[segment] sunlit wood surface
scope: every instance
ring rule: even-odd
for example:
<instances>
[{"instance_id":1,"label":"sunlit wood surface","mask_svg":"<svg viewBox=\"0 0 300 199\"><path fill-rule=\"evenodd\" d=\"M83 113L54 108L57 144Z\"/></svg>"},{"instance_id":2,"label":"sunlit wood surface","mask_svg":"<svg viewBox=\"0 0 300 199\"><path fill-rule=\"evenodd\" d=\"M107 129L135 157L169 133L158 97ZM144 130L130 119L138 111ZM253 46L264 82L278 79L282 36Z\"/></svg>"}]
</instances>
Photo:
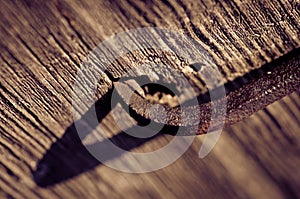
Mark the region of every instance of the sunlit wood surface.
<instances>
[{"instance_id":1,"label":"sunlit wood surface","mask_svg":"<svg viewBox=\"0 0 300 199\"><path fill-rule=\"evenodd\" d=\"M179 30L193 38L207 50L222 72L224 83L230 82L287 54L292 53L299 58L300 34L300 3L296 1L281 0L241 1L204 1L186 0L164 1L88 1L2 1L0 8L0 61L0 198L175 198L300 198L300 174L299 170L300 160L300 109L299 80L299 59L292 63L295 69L293 78L294 86L285 94L289 95L254 114L249 118L224 129L220 139L211 153L204 159L198 158L198 152L204 137L198 135L193 144L181 158L169 166L160 170L143 174L133 174L116 171L96 161L85 151L76 138L72 115L72 87L81 64L87 54L102 41L122 31L139 27L158 27L175 30ZM160 148L174 137L171 135L163 135L129 148L134 151L150 151ZM111 134L118 132L112 122L111 111L99 123ZM44 161L41 170L37 168L40 161Z\"/></svg>"}]
</instances>

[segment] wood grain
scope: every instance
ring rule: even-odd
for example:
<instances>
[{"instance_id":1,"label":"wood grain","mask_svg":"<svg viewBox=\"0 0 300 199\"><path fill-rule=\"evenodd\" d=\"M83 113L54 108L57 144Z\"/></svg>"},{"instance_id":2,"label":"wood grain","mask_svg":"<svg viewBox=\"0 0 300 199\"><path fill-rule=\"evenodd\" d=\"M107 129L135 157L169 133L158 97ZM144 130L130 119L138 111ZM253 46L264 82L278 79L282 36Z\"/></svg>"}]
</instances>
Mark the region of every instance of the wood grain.
<instances>
[{"instance_id":1,"label":"wood grain","mask_svg":"<svg viewBox=\"0 0 300 199\"><path fill-rule=\"evenodd\" d=\"M197 137L191 148L175 163L158 171L142 174L132 174L119 172L102 165L85 152L74 134L72 112L72 89L77 72L88 53L101 42L114 34L134 28L154 26L183 32L201 44L215 61L223 76L224 83L233 81L249 72L296 50L300 46L299 1L237 1L131 1L67 1L2 1L0 11L1 24L0 39L1 58L0 77L0 136L0 198L125 198L184 198L295 198L299 197L299 139L297 135L300 131L299 92L295 92L253 115L248 119L225 129L220 140L211 154L204 159L199 159L197 153L203 140L202 136ZM128 142L124 141L124 136L115 137L115 141L124 147L139 152L151 151L163 146L171 140L173 136L164 134L142 142L128 138ZM111 110L101 107L98 112L101 119L99 126L103 127L112 136L121 132L114 126ZM105 87L111 88L113 79L117 77L126 65L122 62L114 64ZM43 161L56 169L42 174L38 167ZM99 99L106 99L107 90L99 90ZM77 110L78 115L84 116L87 106Z\"/></svg>"}]
</instances>

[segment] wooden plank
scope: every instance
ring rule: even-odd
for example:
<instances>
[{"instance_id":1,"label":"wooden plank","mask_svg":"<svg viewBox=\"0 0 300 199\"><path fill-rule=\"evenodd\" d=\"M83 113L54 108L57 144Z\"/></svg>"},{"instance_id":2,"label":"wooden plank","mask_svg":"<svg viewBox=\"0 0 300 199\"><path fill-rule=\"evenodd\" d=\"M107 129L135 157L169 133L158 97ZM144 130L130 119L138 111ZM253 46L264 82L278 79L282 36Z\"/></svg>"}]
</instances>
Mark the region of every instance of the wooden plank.
<instances>
[{"instance_id":1,"label":"wooden plank","mask_svg":"<svg viewBox=\"0 0 300 199\"><path fill-rule=\"evenodd\" d=\"M213 58L222 74L225 83L233 81L249 72L262 66L298 48L300 43L299 35L299 1L232 1L228 2L206 1L163 1L151 2L123 1L115 2L89 1L66 1L54 1L46 3L37 1L3 1L0 10L1 24L0 38L1 58L0 77L0 133L0 197L13 198L73 198L77 197L104 198L122 198L126 196L133 198L178 198L189 197L193 198L206 197L222 198L226 197L237 198L297 198L300 194L298 190L299 176L297 169L299 146L299 94L295 93L253 115L250 119L226 129L212 153L206 159L198 159L197 154L203 137L199 136L188 151L175 163L161 170L144 174L129 174L113 170L94 160L82 147L76 138L72 124L72 87L81 64L88 52L98 44L114 34L137 27L154 26L181 31L193 38L206 49ZM137 140L129 139L122 145L138 152L150 151L159 148L169 142L173 137L169 135L164 135L136 144ZM103 118L100 124L111 135L119 133L119 129L115 128L110 110L102 110ZM126 62L115 63L110 76L118 78L118 71L126 70ZM113 77L104 85L111 89ZM77 113L83 115L87 107L82 107ZM103 96L108 90L100 90L99 98ZM115 139L122 141L124 135ZM289 91L296 89L297 85Z\"/></svg>"}]
</instances>

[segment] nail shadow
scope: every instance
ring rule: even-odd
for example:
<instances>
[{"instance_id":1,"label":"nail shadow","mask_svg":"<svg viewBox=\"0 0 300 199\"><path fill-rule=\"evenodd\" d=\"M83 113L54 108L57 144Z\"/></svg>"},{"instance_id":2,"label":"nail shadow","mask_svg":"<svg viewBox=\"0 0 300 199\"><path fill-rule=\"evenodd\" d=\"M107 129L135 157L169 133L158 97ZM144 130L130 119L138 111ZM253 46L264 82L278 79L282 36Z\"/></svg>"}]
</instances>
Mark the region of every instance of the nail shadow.
<instances>
[{"instance_id":1,"label":"nail shadow","mask_svg":"<svg viewBox=\"0 0 300 199\"><path fill-rule=\"evenodd\" d=\"M33 178L38 186L45 187L53 185L67 180L101 165L99 161L91 155L82 143L75 126L75 121L66 130L62 138L55 142L38 163L36 170L32 171ZM127 151L131 150L142 145L147 142L160 136L163 134L173 134L169 132L176 132L178 127L169 126L165 125L159 132L151 137L145 138L136 138L122 131L112 137L97 143L97 146L101 146L101 150L105 150L105 146L110 142ZM111 99L112 90L110 90L89 109L86 114L82 116L80 120L87 120L88 118L89 112L94 111L94 107L96 109L97 117L99 123L108 115L111 110ZM130 110L130 115L137 120L139 124L145 125L150 122L148 120L138 115L134 111ZM108 156L104 157L107 161L114 158L118 158L122 154L110 153ZM95 129L97 124L91 125L91 129ZM124 106L125 104L119 99L119 103ZM86 134L90 134L89 130Z\"/></svg>"},{"instance_id":2,"label":"nail shadow","mask_svg":"<svg viewBox=\"0 0 300 199\"><path fill-rule=\"evenodd\" d=\"M64 181L94 168L102 164L91 155L83 145L75 127L75 121L66 130L62 138L55 142L38 163L36 170L32 171L33 178L37 185L44 187L50 186ZM122 131L112 137L101 142L100 145L105 146L106 143L111 142L123 149L128 151L140 146L147 142L164 134L177 135L178 127L165 125L158 133L151 137L147 138L137 138L129 135ZM95 109L97 114L98 124L91 125L91 129L95 129L97 125L106 117L115 105L111 105L111 100L112 88L88 110L86 114L82 116L80 120L87 121L89 113ZM248 73L243 76L225 84L226 94L248 83L252 80L260 78L268 71L274 70L269 63L258 69L254 70ZM149 123L149 120L141 116L132 110L130 110L130 115L141 125L145 125ZM206 93L198 97L198 104L206 103L210 101L209 93ZM104 159L108 161L108 160L119 157L122 154L114 154L112 153ZM119 102L124 107L127 105L120 98ZM277 61L272 62L275 63L285 58L281 58ZM88 135L91 132L87 132Z\"/></svg>"}]
</instances>

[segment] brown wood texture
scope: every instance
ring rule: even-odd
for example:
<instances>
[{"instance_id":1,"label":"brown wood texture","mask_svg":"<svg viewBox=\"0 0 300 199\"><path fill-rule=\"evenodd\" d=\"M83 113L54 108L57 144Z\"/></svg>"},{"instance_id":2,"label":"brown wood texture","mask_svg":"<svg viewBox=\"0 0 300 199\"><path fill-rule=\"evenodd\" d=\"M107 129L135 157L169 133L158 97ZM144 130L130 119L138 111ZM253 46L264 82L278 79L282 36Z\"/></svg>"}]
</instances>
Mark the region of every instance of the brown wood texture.
<instances>
[{"instance_id":1,"label":"brown wood texture","mask_svg":"<svg viewBox=\"0 0 300 199\"><path fill-rule=\"evenodd\" d=\"M300 182L299 164L300 100L299 92L295 92L276 102L245 120L225 129L219 141L212 152L204 159L199 159L197 154L204 137L198 135L192 146L179 160L167 167L150 173L140 174L123 173L109 168L94 159L85 150L76 136L72 115L72 88L80 65L91 50L107 38L122 31L140 27L158 27L181 31L194 39L201 44L214 60L222 74L224 83L230 83L245 75L270 63L271 68L279 57L293 55L279 66L290 65L290 60L297 59L291 66L295 71L291 78L291 89L278 95L276 99L299 89L299 69L300 23L299 1L278 0L244 1L192 1L187 0L165 1L75 1L2 1L0 8L1 29L0 34L0 105L0 198L132 198L298 198ZM107 91L112 85L113 79L119 77L121 71L126 70L126 61L114 64L109 74L106 89L100 90L100 100L96 104L102 127L124 148L139 152L151 151L162 147L172 139L172 135L162 135L141 141L133 139L119 132L112 118L112 112L120 109L119 104L112 110L102 104L107 101ZM82 110L77 110L80 116L86 113ZM257 108L262 109L266 104ZM282 78L288 80L290 76Z\"/></svg>"}]
</instances>

